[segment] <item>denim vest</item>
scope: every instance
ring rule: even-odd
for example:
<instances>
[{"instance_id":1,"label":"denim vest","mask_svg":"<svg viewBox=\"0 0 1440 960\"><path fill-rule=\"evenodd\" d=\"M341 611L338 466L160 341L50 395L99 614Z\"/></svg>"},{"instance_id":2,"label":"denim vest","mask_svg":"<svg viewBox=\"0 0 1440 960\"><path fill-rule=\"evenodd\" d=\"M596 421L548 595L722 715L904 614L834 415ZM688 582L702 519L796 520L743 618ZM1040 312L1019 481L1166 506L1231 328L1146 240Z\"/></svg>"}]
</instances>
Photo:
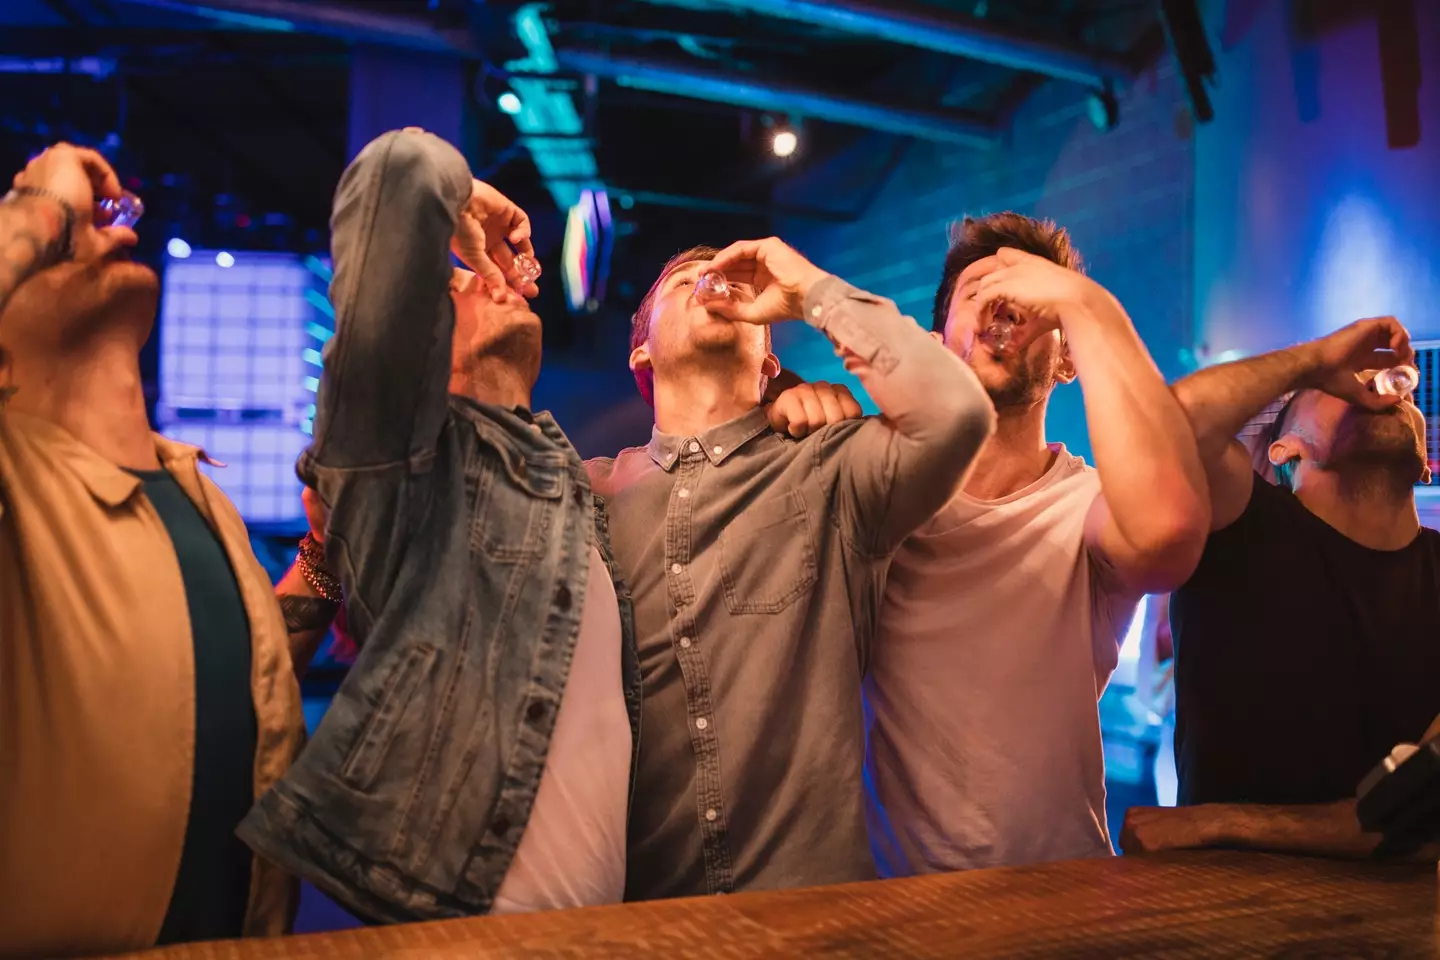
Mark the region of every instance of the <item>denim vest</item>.
<instances>
[{"instance_id":1,"label":"denim vest","mask_svg":"<svg viewBox=\"0 0 1440 960\"><path fill-rule=\"evenodd\" d=\"M448 394L455 309L450 293L449 240L473 186L468 165L455 148L428 134L395 132L368 144L341 178L332 223L336 333L326 346L312 443L298 469L330 509L325 558L345 586L347 625L361 649L357 660L301 757L243 820L238 833L259 855L308 880L363 918L389 923L488 913L530 817L577 639L589 578L589 547L597 545L615 583L621 619L623 688L632 731L632 793L639 734L640 682L629 593L615 574L605 518L577 454L549 414L530 415Z\"/></svg>"},{"instance_id":2,"label":"denim vest","mask_svg":"<svg viewBox=\"0 0 1440 960\"><path fill-rule=\"evenodd\" d=\"M333 503L326 552L347 588L347 619L361 652L310 743L290 770L259 802L240 827L240 836L264 857L311 882L361 917L386 923L486 914L529 820L576 642L587 589L589 547L594 542L610 570L620 607L624 693L632 730L632 777L639 744L640 681L630 598L613 562L603 505L593 497L581 461L547 413L528 423L510 411L451 398L452 416L428 476L393 482L374 477L336 476L317 466L318 487Z\"/></svg>"}]
</instances>

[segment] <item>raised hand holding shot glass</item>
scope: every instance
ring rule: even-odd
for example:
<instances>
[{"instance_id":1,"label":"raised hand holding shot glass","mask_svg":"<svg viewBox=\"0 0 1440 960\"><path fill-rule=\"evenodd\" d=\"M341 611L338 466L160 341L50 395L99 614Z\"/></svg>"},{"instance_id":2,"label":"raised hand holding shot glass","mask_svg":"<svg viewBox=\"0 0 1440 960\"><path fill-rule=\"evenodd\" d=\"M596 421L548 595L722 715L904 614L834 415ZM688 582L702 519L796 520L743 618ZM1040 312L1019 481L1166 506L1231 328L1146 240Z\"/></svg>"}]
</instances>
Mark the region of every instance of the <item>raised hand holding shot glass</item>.
<instances>
[{"instance_id":1,"label":"raised hand holding shot glass","mask_svg":"<svg viewBox=\"0 0 1440 960\"><path fill-rule=\"evenodd\" d=\"M493 187L475 179L470 200L458 219L452 250L458 258L480 278L496 302L502 302L512 288L528 299L538 296L537 280L541 271L530 240L531 223L524 211Z\"/></svg>"},{"instance_id":2,"label":"raised hand holding shot glass","mask_svg":"<svg viewBox=\"0 0 1440 960\"><path fill-rule=\"evenodd\" d=\"M693 296L714 314L736 321L757 324L768 324L802 317L805 295L814 284L828 275L778 238L771 237L763 240L740 241L721 250L715 257ZM711 275L718 275L718 281L706 281ZM702 288L708 291L705 299L701 299ZM717 295L723 283L724 295ZM754 291L754 297L747 296L750 289Z\"/></svg>"}]
</instances>

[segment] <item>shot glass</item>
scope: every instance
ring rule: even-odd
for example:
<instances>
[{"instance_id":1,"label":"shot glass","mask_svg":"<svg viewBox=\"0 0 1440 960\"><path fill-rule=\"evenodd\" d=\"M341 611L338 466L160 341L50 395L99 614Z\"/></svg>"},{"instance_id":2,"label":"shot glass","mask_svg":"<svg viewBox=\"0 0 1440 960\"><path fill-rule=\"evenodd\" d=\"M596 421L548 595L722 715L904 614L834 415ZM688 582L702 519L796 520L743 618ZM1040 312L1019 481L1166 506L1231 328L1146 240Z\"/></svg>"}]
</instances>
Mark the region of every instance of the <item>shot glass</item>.
<instances>
[{"instance_id":1,"label":"shot glass","mask_svg":"<svg viewBox=\"0 0 1440 960\"><path fill-rule=\"evenodd\" d=\"M732 289L730 283L720 271L707 271L700 276L695 285L693 295L696 302L702 304L728 299L732 296Z\"/></svg>"},{"instance_id":2,"label":"shot glass","mask_svg":"<svg viewBox=\"0 0 1440 960\"><path fill-rule=\"evenodd\" d=\"M536 282L542 273L541 265L534 257L524 253L517 253L514 258L514 265L519 276L519 285L522 287L527 284Z\"/></svg>"},{"instance_id":3,"label":"shot glass","mask_svg":"<svg viewBox=\"0 0 1440 960\"><path fill-rule=\"evenodd\" d=\"M133 227L144 214L144 204L136 194L124 191L118 200L103 198L97 201L94 216L94 222L97 227Z\"/></svg>"},{"instance_id":4,"label":"shot glass","mask_svg":"<svg viewBox=\"0 0 1440 960\"><path fill-rule=\"evenodd\" d=\"M993 353L1006 353L1013 345L1015 323L1007 319L995 318L979 333L979 339L988 345Z\"/></svg>"},{"instance_id":5,"label":"shot glass","mask_svg":"<svg viewBox=\"0 0 1440 960\"><path fill-rule=\"evenodd\" d=\"M1377 394L1403 397L1412 394L1419 381L1419 372L1414 366L1402 365L1380 371L1374 378L1374 387Z\"/></svg>"}]
</instances>

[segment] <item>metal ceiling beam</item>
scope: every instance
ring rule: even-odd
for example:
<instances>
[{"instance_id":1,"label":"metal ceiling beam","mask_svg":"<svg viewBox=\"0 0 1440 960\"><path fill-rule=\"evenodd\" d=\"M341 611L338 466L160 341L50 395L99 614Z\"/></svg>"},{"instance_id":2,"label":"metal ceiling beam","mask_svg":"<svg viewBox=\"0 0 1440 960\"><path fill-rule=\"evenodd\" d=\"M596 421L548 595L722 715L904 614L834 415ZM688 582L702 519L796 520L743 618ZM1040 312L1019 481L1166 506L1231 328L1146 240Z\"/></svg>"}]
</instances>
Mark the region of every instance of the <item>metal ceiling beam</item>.
<instances>
[{"instance_id":1,"label":"metal ceiling beam","mask_svg":"<svg viewBox=\"0 0 1440 960\"><path fill-rule=\"evenodd\" d=\"M905 136L988 148L998 140L994 126L959 111L900 106L856 99L842 94L790 84L772 83L706 68L690 63L647 58L618 57L600 51L570 48L554 51L560 67L613 80L621 86L763 110L796 114Z\"/></svg>"},{"instance_id":2,"label":"metal ceiling beam","mask_svg":"<svg viewBox=\"0 0 1440 960\"><path fill-rule=\"evenodd\" d=\"M1037 38L1017 31L931 7L923 8L894 0L713 0L713 4L735 11L797 22L1035 73L1099 88L1109 81L1128 81L1136 75L1133 66L1122 57ZM679 0L648 0L652 3L674 5Z\"/></svg>"},{"instance_id":3,"label":"metal ceiling beam","mask_svg":"<svg viewBox=\"0 0 1440 960\"><path fill-rule=\"evenodd\" d=\"M476 59L482 58L483 52L465 31L442 31L423 21L410 18L370 13L329 3L292 0L116 0L122 4L162 10L208 20L218 28L327 36L343 40Z\"/></svg>"}]
</instances>

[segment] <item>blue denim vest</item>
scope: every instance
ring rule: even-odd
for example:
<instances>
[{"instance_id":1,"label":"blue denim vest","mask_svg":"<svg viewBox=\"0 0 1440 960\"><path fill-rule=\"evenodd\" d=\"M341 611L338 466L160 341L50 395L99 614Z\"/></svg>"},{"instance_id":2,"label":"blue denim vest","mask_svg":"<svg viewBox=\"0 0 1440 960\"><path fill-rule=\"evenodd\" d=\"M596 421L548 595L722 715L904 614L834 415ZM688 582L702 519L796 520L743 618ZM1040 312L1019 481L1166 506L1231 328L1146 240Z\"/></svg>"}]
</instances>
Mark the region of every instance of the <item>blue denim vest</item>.
<instances>
[{"instance_id":1,"label":"blue denim vest","mask_svg":"<svg viewBox=\"0 0 1440 960\"><path fill-rule=\"evenodd\" d=\"M603 505L593 497L581 460L547 413L529 423L513 412L452 397L450 418L430 470L422 477L357 476L311 464L309 471L332 508L326 554L347 588L347 619L361 653L300 759L241 823L240 836L262 856L314 884L361 917L386 923L486 914L528 822L575 645L586 595L589 545L595 542L611 574L620 603L625 698L638 758L641 695L630 599L612 559Z\"/></svg>"},{"instance_id":2,"label":"blue denim vest","mask_svg":"<svg viewBox=\"0 0 1440 960\"><path fill-rule=\"evenodd\" d=\"M589 546L596 543L615 582L621 618L623 687L638 757L640 682L629 594L615 573L605 519L578 455L553 420L449 395L456 310L450 295L450 240L473 185L468 164L454 147L427 133L391 132L366 145L340 179L332 220L334 335L325 348L312 447L300 458L299 473L330 508L325 558L345 586L347 623L361 651L314 737L290 771L258 801L237 832L258 854L311 882L362 917L387 923L488 913L530 816L576 644L589 578Z\"/></svg>"}]
</instances>

